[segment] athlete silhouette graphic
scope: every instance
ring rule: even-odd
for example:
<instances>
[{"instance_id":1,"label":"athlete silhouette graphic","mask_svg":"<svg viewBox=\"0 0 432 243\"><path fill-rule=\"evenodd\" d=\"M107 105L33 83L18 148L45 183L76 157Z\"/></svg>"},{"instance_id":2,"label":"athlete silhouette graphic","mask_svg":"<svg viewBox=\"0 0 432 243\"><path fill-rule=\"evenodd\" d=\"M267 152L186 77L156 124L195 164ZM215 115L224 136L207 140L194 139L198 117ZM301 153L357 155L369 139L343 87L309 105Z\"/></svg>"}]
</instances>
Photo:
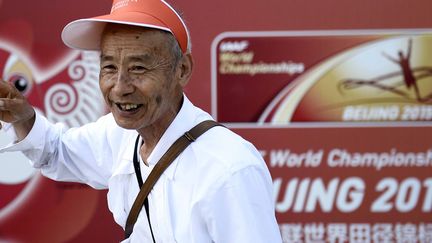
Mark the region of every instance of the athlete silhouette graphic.
<instances>
[{"instance_id":1,"label":"athlete silhouette graphic","mask_svg":"<svg viewBox=\"0 0 432 243\"><path fill-rule=\"evenodd\" d=\"M418 84L421 79L432 77L432 67L428 66L416 67L412 67L410 60L412 56L413 42L411 38L408 41L406 53L401 50L398 51L397 58L393 57L388 54L383 52L382 55L387 59L396 64L400 67L400 71L389 72L371 79L355 79L351 78L342 80L339 86L340 91L358 88L364 86L374 87L378 89L393 93L397 95L402 96L409 99L413 96L409 94L412 86L413 87L416 101L423 103L430 103L432 100L432 94L427 95L422 98ZM402 82L395 83L391 81L393 78L402 76ZM403 89L402 85L407 89Z\"/></svg>"},{"instance_id":2,"label":"athlete silhouette graphic","mask_svg":"<svg viewBox=\"0 0 432 243\"><path fill-rule=\"evenodd\" d=\"M398 51L398 57L399 59L394 58L389 55L385 53L382 54L391 61L399 65L401 69L406 87L409 89L412 87L414 88L415 94L418 100L421 100L419 90L417 83L417 81L413 73L413 69L411 67L410 62L412 47L412 39L409 39L408 44L407 52L405 56L402 50Z\"/></svg>"}]
</instances>

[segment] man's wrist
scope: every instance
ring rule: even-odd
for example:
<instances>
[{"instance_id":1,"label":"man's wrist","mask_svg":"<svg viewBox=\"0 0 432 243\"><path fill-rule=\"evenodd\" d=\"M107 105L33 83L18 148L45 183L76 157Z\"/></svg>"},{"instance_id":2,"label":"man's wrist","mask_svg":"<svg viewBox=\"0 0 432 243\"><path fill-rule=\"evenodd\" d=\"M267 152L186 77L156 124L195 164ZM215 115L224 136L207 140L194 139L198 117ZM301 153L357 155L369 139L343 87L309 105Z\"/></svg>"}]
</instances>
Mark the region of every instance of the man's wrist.
<instances>
[{"instance_id":1,"label":"man's wrist","mask_svg":"<svg viewBox=\"0 0 432 243\"><path fill-rule=\"evenodd\" d=\"M32 116L28 119L21 121L16 122L12 124L14 128L17 138L17 142L22 140L26 137L33 127L36 118L36 114L33 110L33 112Z\"/></svg>"}]
</instances>

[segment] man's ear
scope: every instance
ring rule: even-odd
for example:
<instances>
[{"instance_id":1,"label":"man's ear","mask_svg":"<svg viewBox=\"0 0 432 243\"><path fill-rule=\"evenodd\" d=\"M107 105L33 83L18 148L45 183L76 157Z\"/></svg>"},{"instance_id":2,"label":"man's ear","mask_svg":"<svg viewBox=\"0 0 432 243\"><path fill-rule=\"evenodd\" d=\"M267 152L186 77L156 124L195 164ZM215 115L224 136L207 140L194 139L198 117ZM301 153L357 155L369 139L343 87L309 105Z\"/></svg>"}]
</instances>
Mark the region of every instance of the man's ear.
<instances>
[{"instance_id":1,"label":"man's ear","mask_svg":"<svg viewBox=\"0 0 432 243\"><path fill-rule=\"evenodd\" d=\"M184 53L181 59L180 59L178 63L177 70L176 74L180 84L183 87L187 84L191 77L193 69L193 59L191 54L189 53L185 54Z\"/></svg>"}]
</instances>

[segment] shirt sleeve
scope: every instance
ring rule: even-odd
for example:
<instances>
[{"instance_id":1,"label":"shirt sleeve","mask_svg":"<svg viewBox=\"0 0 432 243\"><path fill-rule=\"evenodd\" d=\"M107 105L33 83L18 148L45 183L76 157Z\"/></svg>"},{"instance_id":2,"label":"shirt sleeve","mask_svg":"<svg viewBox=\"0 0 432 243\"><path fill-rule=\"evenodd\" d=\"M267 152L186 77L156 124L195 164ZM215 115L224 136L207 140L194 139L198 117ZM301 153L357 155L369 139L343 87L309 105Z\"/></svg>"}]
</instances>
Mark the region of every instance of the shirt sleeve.
<instances>
[{"instance_id":1,"label":"shirt sleeve","mask_svg":"<svg viewBox=\"0 0 432 243\"><path fill-rule=\"evenodd\" d=\"M222 242L227 243L244 242L267 243L269 242L276 243L282 242L278 225L275 216L272 183L268 172L259 167L253 166L249 166L238 171L226 178L221 178L221 182L220 186L216 186L214 192L208 199L207 203L204 204L204 214L206 218L208 229L213 240L217 243Z\"/></svg>"},{"instance_id":2,"label":"shirt sleeve","mask_svg":"<svg viewBox=\"0 0 432 243\"><path fill-rule=\"evenodd\" d=\"M105 123L106 118L102 117L98 122L88 124L82 127L67 129L63 124L51 124L46 118L39 114L36 114L35 122L32 129L26 137L26 138L18 142L10 144L0 150L0 152L5 152L20 151L29 158L33 167L41 169L42 174L54 180L85 183L97 189L103 189L107 187L112 161L109 150L109 144L107 144L105 137ZM6 132L15 139L14 129L6 124Z\"/></svg>"}]
</instances>

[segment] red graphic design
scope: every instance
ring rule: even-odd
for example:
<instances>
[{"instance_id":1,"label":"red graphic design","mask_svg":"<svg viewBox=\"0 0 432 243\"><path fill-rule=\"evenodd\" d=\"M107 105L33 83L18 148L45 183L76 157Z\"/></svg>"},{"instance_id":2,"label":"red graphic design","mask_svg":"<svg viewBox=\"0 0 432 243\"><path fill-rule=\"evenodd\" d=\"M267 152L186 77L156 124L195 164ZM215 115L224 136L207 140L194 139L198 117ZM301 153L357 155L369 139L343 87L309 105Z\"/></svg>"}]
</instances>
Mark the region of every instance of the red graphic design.
<instances>
[{"instance_id":1,"label":"red graphic design","mask_svg":"<svg viewBox=\"0 0 432 243\"><path fill-rule=\"evenodd\" d=\"M0 1L0 72L3 79L10 82L27 97L35 108L53 122L63 122L69 127L78 126L96 119L107 112L100 97L98 83L99 53L73 51L64 46L59 37L62 28L68 19L76 18L79 14L92 14L103 11L98 5L89 6L84 11L75 1L58 4L51 1L25 2ZM114 223L106 202L106 191L98 191L79 184L53 182L32 169L21 153L8 153L0 155L0 242L118 242L121 238L121 228ZM3 143L8 139L0 132L0 139ZM105 5L109 7L109 0Z\"/></svg>"},{"instance_id":2,"label":"red graphic design","mask_svg":"<svg viewBox=\"0 0 432 243\"><path fill-rule=\"evenodd\" d=\"M384 91L391 92L406 98L410 97L409 93L413 88L416 100L420 103L432 103L432 93L426 94L422 96L419 89L418 82L425 78L426 80L432 76L432 66L411 67L410 61L412 49L412 39L409 39L406 54L401 50L397 52L397 58L391 56L386 53L382 53L386 58L400 67L401 71L399 72L395 72L378 77L371 80L363 80L349 79L342 82L341 87L343 89L352 89L364 86L371 86ZM386 81L395 77L401 77L402 81L391 85L384 84ZM402 90L405 87L407 91Z\"/></svg>"}]
</instances>

